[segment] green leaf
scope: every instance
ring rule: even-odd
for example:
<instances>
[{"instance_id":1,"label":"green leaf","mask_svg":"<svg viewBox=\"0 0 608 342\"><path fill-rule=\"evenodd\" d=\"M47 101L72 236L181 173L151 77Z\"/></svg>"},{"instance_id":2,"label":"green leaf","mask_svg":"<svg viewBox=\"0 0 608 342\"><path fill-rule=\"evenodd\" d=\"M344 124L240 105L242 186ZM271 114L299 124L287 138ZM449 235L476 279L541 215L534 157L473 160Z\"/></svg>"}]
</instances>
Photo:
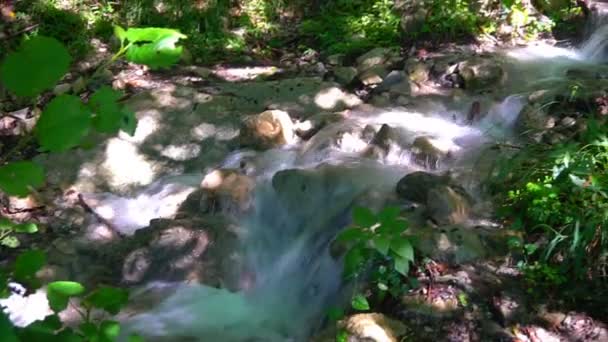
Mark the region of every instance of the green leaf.
<instances>
[{"instance_id":1,"label":"green leaf","mask_svg":"<svg viewBox=\"0 0 608 342\"><path fill-rule=\"evenodd\" d=\"M168 67L176 63L180 60L183 48L175 44L180 40L187 37L176 30L163 28L131 28L126 31L126 37L132 44L127 51L126 58L130 61L135 63L148 65L152 68L159 68Z\"/></svg>"},{"instance_id":2,"label":"green leaf","mask_svg":"<svg viewBox=\"0 0 608 342\"><path fill-rule=\"evenodd\" d=\"M131 136L133 136L135 133L137 126L137 120L135 116L135 113L125 108L124 107L122 111L121 130L123 131Z\"/></svg>"},{"instance_id":3,"label":"green leaf","mask_svg":"<svg viewBox=\"0 0 608 342\"><path fill-rule=\"evenodd\" d=\"M19 224L14 226L14 230L16 233L20 233L31 234L38 232L38 228L36 224L32 223L22 223L24 224Z\"/></svg>"},{"instance_id":4,"label":"green leaf","mask_svg":"<svg viewBox=\"0 0 608 342\"><path fill-rule=\"evenodd\" d=\"M361 294L356 294L353 298L351 302L351 304L352 308L356 310L361 311L369 310L370 306L368 302L366 297Z\"/></svg>"},{"instance_id":5,"label":"green leaf","mask_svg":"<svg viewBox=\"0 0 608 342\"><path fill-rule=\"evenodd\" d=\"M371 227L377 223L378 221L375 215L370 209L362 207L355 207L353 210L353 219L356 224L363 227L367 228Z\"/></svg>"},{"instance_id":6,"label":"green leaf","mask_svg":"<svg viewBox=\"0 0 608 342\"><path fill-rule=\"evenodd\" d=\"M15 224L11 221L6 218L0 218L0 230L9 230L14 228Z\"/></svg>"},{"instance_id":7,"label":"green leaf","mask_svg":"<svg viewBox=\"0 0 608 342\"><path fill-rule=\"evenodd\" d=\"M348 342L348 333L346 330L342 329L340 329L337 333L335 338L336 342Z\"/></svg>"},{"instance_id":8,"label":"green leaf","mask_svg":"<svg viewBox=\"0 0 608 342\"><path fill-rule=\"evenodd\" d=\"M363 264L364 260L361 247L358 246L351 249L346 253L344 261L344 273L345 277L349 277L353 276L360 271Z\"/></svg>"},{"instance_id":9,"label":"green leaf","mask_svg":"<svg viewBox=\"0 0 608 342\"><path fill-rule=\"evenodd\" d=\"M385 236L381 235L375 235L373 239L373 243L376 250L382 254L386 256L388 253L391 242L389 238Z\"/></svg>"},{"instance_id":10,"label":"green leaf","mask_svg":"<svg viewBox=\"0 0 608 342\"><path fill-rule=\"evenodd\" d=\"M56 333L58 331L62 328L62 323L57 315L52 315L47 317L41 321L36 321L26 327L26 328L19 331L20 339L23 341L37 341L45 342L43 341L53 342L58 340ZM63 339L59 341L63 341Z\"/></svg>"},{"instance_id":11,"label":"green leaf","mask_svg":"<svg viewBox=\"0 0 608 342\"><path fill-rule=\"evenodd\" d=\"M344 230L337 236L336 240L339 242L351 242L356 241L367 238L367 234L360 228L349 228Z\"/></svg>"},{"instance_id":12,"label":"green leaf","mask_svg":"<svg viewBox=\"0 0 608 342\"><path fill-rule=\"evenodd\" d=\"M404 276L407 276L409 271L409 260L406 259L402 257L396 256L394 259L394 266L395 270Z\"/></svg>"},{"instance_id":13,"label":"green leaf","mask_svg":"<svg viewBox=\"0 0 608 342\"><path fill-rule=\"evenodd\" d=\"M71 95L60 95L50 102L42 113L36 127L36 135L41 146L45 149L52 152L58 152L65 151L78 145L82 139L89 131L91 123L91 115L90 111L81 101L78 97Z\"/></svg>"},{"instance_id":14,"label":"green leaf","mask_svg":"<svg viewBox=\"0 0 608 342\"><path fill-rule=\"evenodd\" d=\"M90 322L85 322L81 324L80 323L79 329L80 331L84 336L88 340L92 340L97 337L98 333L98 328L94 323Z\"/></svg>"},{"instance_id":15,"label":"green leaf","mask_svg":"<svg viewBox=\"0 0 608 342\"><path fill-rule=\"evenodd\" d=\"M83 337L74 332L71 328L66 328L60 332L56 335L56 339L52 340L52 342L58 341L65 342L94 342L87 340L83 339Z\"/></svg>"},{"instance_id":16,"label":"green leaf","mask_svg":"<svg viewBox=\"0 0 608 342\"><path fill-rule=\"evenodd\" d=\"M127 290L118 288L103 286L95 290L87 297L85 301L86 305L96 308L104 310L111 314L116 315L120 310L128 301L129 295Z\"/></svg>"},{"instance_id":17,"label":"green leaf","mask_svg":"<svg viewBox=\"0 0 608 342\"><path fill-rule=\"evenodd\" d=\"M126 32L121 26L115 25L114 28L114 34L121 44L121 48L123 46L126 39L127 39L127 35Z\"/></svg>"},{"instance_id":18,"label":"green leaf","mask_svg":"<svg viewBox=\"0 0 608 342\"><path fill-rule=\"evenodd\" d=\"M42 186L45 180L44 169L38 164L27 161L18 161L0 167L0 188L9 195L13 195L21 197L26 197L29 193L29 188L38 188Z\"/></svg>"},{"instance_id":19,"label":"green leaf","mask_svg":"<svg viewBox=\"0 0 608 342\"><path fill-rule=\"evenodd\" d=\"M67 72L71 61L71 58L67 50L62 43L53 38L41 36L37 36L23 42L17 51L8 54L0 66L0 79L4 84L5 87L17 95L24 97L32 97L39 94L55 85Z\"/></svg>"},{"instance_id":20,"label":"green leaf","mask_svg":"<svg viewBox=\"0 0 608 342\"><path fill-rule=\"evenodd\" d=\"M399 216L401 210L397 207L388 206L390 207L386 207L378 214L378 218L381 223L391 222L396 220Z\"/></svg>"},{"instance_id":21,"label":"green leaf","mask_svg":"<svg viewBox=\"0 0 608 342\"><path fill-rule=\"evenodd\" d=\"M118 132L122 125L123 111L118 101L121 97L121 93L108 86L103 86L92 95L88 104L91 111L95 113L93 120L93 125L99 132L113 134Z\"/></svg>"},{"instance_id":22,"label":"green leaf","mask_svg":"<svg viewBox=\"0 0 608 342\"><path fill-rule=\"evenodd\" d=\"M414 251L410 241L408 239L401 237L392 240L390 248L395 254L401 257L406 259L408 261L414 261Z\"/></svg>"},{"instance_id":23,"label":"green leaf","mask_svg":"<svg viewBox=\"0 0 608 342\"><path fill-rule=\"evenodd\" d=\"M77 296L83 293L85 289L82 285L76 282L68 281L57 281L49 284L47 288L47 296L51 309L56 312L60 312L66 308L70 297Z\"/></svg>"},{"instance_id":24,"label":"green leaf","mask_svg":"<svg viewBox=\"0 0 608 342\"><path fill-rule=\"evenodd\" d=\"M0 310L0 336L3 342L19 342L19 339L18 339L13 326L10 320L7 316L3 311L4 310Z\"/></svg>"},{"instance_id":25,"label":"green leaf","mask_svg":"<svg viewBox=\"0 0 608 342\"><path fill-rule=\"evenodd\" d=\"M117 321L104 320L100 325L100 342L112 342L117 339L120 332L120 325Z\"/></svg>"},{"instance_id":26,"label":"green leaf","mask_svg":"<svg viewBox=\"0 0 608 342\"><path fill-rule=\"evenodd\" d=\"M29 250L19 255L16 259L13 267L14 271L13 275L14 275L16 281L22 283L29 283L35 278L35 274L44 266L46 262L46 258L45 254L40 250L34 250Z\"/></svg>"},{"instance_id":27,"label":"green leaf","mask_svg":"<svg viewBox=\"0 0 608 342\"><path fill-rule=\"evenodd\" d=\"M144 342L144 340L140 335L136 334L131 334L128 338L128 342Z\"/></svg>"},{"instance_id":28,"label":"green leaf","mask_svg":"<svg viewBox=\"0 0 608 342\"><path fill-rule=\"evenodd\" d=\"M0 239L0 244L9 248L16 248L20 246L20 242L18 238L14 236L10 235L5 237L1 240Z\"/></svg>"}]
</instances>

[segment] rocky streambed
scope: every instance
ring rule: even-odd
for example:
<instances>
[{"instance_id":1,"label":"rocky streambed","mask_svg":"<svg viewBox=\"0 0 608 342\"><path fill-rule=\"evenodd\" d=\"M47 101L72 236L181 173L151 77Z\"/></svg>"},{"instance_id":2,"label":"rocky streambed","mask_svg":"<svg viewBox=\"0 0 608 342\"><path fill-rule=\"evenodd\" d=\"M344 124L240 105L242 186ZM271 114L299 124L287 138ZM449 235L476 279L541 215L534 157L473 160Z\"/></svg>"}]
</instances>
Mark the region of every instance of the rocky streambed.
<instances>
[{"instance_id":1,"label":"rocky streambed","mask_svg":"<svg viewBox=\"0 0 608 342\"><path fill-rule=\"evenodd\" d=\"M139 91L128 101L140 121L135 134L100 141L96 148L36 157L49 171L49 185L41 195L52 200L53 213L44 220L57 237L47 248L50 262L43 275L48 280L71 279L89 285L104 283L134 288L133 303L121 316L127 330L137 331L152 340L253 341L278 341L333 340L335 334L325 318L329 306L347 305L352 287L341 280L342 259L330 250L334 237L349 224L352 207L363 206L378 210L387 205L399 206L419 241L416 257L430 260L418 278L422 285L380 312L351 315L339 323L357 341L441 340L452 341L600 341L608 339L604 325L578 312L554 312L528 300L508 255L507 239L515 234L496 222L492 200L483 186L494 170L495 161L511 154L510 146L531 143L558 144L586 129L585 105L607 113L608 68L600 63L592 43L599 38L591 36L583 50L565 49L538 42L525 47L495 48L460 46L424 54L377 47L349 62L341 56L304 55L291 67L216 69L185 67L170 75L141 77ZM77 317L73 312L65 311L66 319ZM27 315L29 308L12 314ZM13 200L8 206L24 205ZM42 304L32 310L46 310Z\"/></svg>"}]
</instances>

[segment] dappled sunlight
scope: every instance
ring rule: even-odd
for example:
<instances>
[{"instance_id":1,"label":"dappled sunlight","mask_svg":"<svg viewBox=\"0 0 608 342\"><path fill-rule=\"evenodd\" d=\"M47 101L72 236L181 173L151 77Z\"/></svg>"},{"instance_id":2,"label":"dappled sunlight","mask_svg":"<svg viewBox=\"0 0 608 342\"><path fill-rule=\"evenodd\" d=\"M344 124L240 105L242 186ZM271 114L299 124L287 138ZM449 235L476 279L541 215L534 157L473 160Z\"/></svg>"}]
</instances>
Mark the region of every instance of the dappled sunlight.
<instances>
[{"instance_id":1,"label":"dappled sunlight","mask_svg":"<svg viewBox=\"0 0 608 342\"><path fill-rule=\"evenodd\" d=\"M119 188L127 184L140 185L146 185L151 183L157 175L157 171L153 163L140 153L138 147L128 142L115 138L108 141L105 153L105 159L101 166L107 170L107 180L109 185Z\"/></svg>"},{"instance_id":2,"label":"dappled sunlight","mask_svg":"<svg viewBox=\"0 0 608 342\"><path fill-rule=\"evenodd\" d=\"M253 67L238 67L224 68L218 67L213 70L213 74L217 77L225 81L233 82L254 80L254 79L266 77L281 73L285 70L274 66L255 66Z\"/></svg>"},{"instance_id":3,"label":"dappled sunlight","mask_svg":"<svg viewBox=\"0 0 608 342\"><path fill-rule=\"evenodd\" d=\"M163 148L160 152L162 156L170 159L176 161L184 161L195 158L199 155L201 151L201 147L197 144L185 144L183 145L170 145Z\"/></svg>"},{"instance_id":4,"label":"dappled sunlight","mask_svg":"<svg viewBox=\"0 0 608 342\"><path fill-rule=\"evenodd\" d=\"M346 93L341 89L337 87L332 87L319 91L315 96L314 101L317 106L322 109L326 110L330 110L342 104L349 108L362 104L362 101L357 97L351 94Z\"/></svg>"},{"instance_id":5,"label":"dappled sunlight","mask_svg":"<svg viewBox=\"0 0 608 342\"><path fill-rule=\"evenodd\" d=\"M119 132L119 138L125 141L134 143L139 144L143 143L148 137L163 127L159 122L160 113L155 110L150 111L152 112L147 112L138 120L137 127L133 136L130 135L124 132L123 131Z\"/></svg>"},{"instance_id":6,"label":"dappled sunlight","mask_svg":"<svg viewBox=\"0 0 608 342\"><path fill-rule=\"evenodd\" d=\"M237 137L239 133L239 130L233 127L227 126L218 126L213 124L207 123L201 123L201 124L193 128L191 132L192 137L200 141L207 139L215 139L221 141L228 141L233 139Z\"/></svg>"}]
</instances>

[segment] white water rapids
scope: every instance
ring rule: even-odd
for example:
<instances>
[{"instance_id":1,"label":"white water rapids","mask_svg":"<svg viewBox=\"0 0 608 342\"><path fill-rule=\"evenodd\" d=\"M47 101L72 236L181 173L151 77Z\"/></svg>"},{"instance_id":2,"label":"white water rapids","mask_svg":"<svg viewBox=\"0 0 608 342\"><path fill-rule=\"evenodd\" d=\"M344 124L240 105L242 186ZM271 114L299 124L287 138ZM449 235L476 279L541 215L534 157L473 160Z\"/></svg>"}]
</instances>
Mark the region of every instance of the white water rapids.
<instances>
[{"instance_id":1,"label":"white water rapids","mask_svg":"<svg viewBox=\"0 0 608 342\"><path fill-rule=\"evenodd\" d=\"M513 138L513 128L529 92L564 82L568 69L575 68L601 74L606 68L601 63L606 59L608 44L608 25L600 25L578 50L541 44L498 52L505 63L509 78L496 95L480 95L448 98L434 97L413 98L413 105L374 112L356 112L343 121L326 126L308 141L262 152L238 151L226 156L219 168L238 168L245 161L253 166L252 174L257 184L251 211L239 219L246 262L255 276L255 284L246 291L236 292L199 285L151 283L138 292L155 291L167 294L163 301L151 310L124 319L123 336L136 331L148 341L215 341L230 342L263 341L268 342L305 341L323 325L326 311L330 306L343 305L350 295L348 285L341 280L342 264L330 256L329 246L338 231L348 224L353 203L373 192L376 196L370 205L379 206L392 194L399 179L408 173L423 168L412 160L412 152L401 146L410 146L416 137L429 136L438 144L453 152L451 160L442 164L432 172L455 170L467 177L475 177L472 170L479 155L488 145ZM110 195L102 198L113 212L115 225L127 234L146 226L151 219L163 216L162 199L171 193L199 184L204 175L184 175L160 180L132 198L121 198ZM401 140L390 147L387 155L380 160L359 157L368 144L357 134L372 125L376 131L384 124L394 128ZM299 193L278 193L272 183L292 182L288 169L310 169L311 183L304 182ZM470 125L466 122L468 111L474 101L485 101L488 114L481 120ZM287 189L293 188L293 184L281 184Z\"/></svg>"},{"instance_id":2,"label":"white water rapids","mask_svg":"<svg viewBox=\"0 0 608 342\"><path fill-rule=\"evenodd\" d=\"M569 49L540 44L503 52L511 77L505 87L508 96L494 101L486 118L472 126L465 124L466 112L473 101L484 96L451 101L432 99L414 99L414 106L407 109L397 107L377 113L358 113L343 122L325 127L308 142L260 153L238 152L226 157L223 167L235 167L246 157L256 165L257 187L253 212L241 220L248 233L245 239L246 257L256 273L256 283L250 291L234 293L205 286L173 285L179 287L155 309L126 320L127 331L136 331L153 340L176 341L182 336L202 341L305 341L311 333L322 326L325 313L329 306L343 303L345 291L341 279L341 263L329 256L328 245L337 232L348 223L349 209L355 198L371 187L384 195L391 193L400 177L420 167L410 162L410 153L395 146L382 161L361 161L357 157L367 144L348 132L364 129L367 124L376 127L387 124L398 130L406 145L418 136L431 136L456 151L453 162L443 165L439 171L451 168L471 169L476 155L485 145L509 138L515 121L526 100L526 94L542 85L561 81L569 67L600 70L608 39L608 26L602 26L578 49ZM343 166L343 174L334 184L309 190L309 197L286 199L277 195L270 184L271 177L281 170L297 168L312 169L323 163ZM149 284L153 288L168 284Z\"/></svg>"}]
</instances>

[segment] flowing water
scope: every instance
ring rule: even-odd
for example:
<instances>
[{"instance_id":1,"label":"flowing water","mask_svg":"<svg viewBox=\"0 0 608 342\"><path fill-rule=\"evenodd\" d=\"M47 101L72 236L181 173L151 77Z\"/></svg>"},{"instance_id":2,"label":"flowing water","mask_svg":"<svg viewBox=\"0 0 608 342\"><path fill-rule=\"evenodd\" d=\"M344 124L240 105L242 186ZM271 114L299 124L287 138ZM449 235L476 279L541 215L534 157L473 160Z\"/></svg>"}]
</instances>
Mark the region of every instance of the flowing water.
<instances>
[{"instance_id":1,"label":"flowing water","mask_svg":"<svg viewBox=\"0 0 608 342\"><path fill-rule=\"evenodd\" d=\"M355 202L371 190L379 195L376 205L382 205L382 199L390 197L399 178L421 167L412 162L411 152L399 146L408 146L417 136L432 136L455 152L451 161L442 164L433 172L440 172L450 169L471 170L478 155L487 145L512 138L513 127L530 91L564 81L567 70L574 67L597 69L604 58L608 37L608 26L600 26L579 50L539 45L503 52L509 75L513 75L504 87L504 97L489 100L492 104L485 118L473 125L467 125L465 118L472 102L484 97L461 98L457 100L419 99L407 109L398 107L373 113L355 113L345 121L327 126L307 142L263 152L240 151L227 156L222 167L236 167L246 160L254 166L251 172L257 182L253 210L239 219L242 225L245 257L256 282L250 289L239 292L230 292L201 285L151 284L146 289L172 288L171 294L154 309L127 319L125 323L126 331L136 331L151 339L177 341L181 336L203 341L304 341L321 326L328 306L344 304L348 284L341 282L341 261L332 259L328 246L339 230L349 223L349 212ZM403 141L394 144L382 161L358 158L367 145L359 133L369 124L377 129L386 123L396 130ZM292 175L287 169L308 169L308 173ZM282 192L276 189L290 189ZM292 189L306 189L299 192Z\"/></svg>"}]
</instances>

